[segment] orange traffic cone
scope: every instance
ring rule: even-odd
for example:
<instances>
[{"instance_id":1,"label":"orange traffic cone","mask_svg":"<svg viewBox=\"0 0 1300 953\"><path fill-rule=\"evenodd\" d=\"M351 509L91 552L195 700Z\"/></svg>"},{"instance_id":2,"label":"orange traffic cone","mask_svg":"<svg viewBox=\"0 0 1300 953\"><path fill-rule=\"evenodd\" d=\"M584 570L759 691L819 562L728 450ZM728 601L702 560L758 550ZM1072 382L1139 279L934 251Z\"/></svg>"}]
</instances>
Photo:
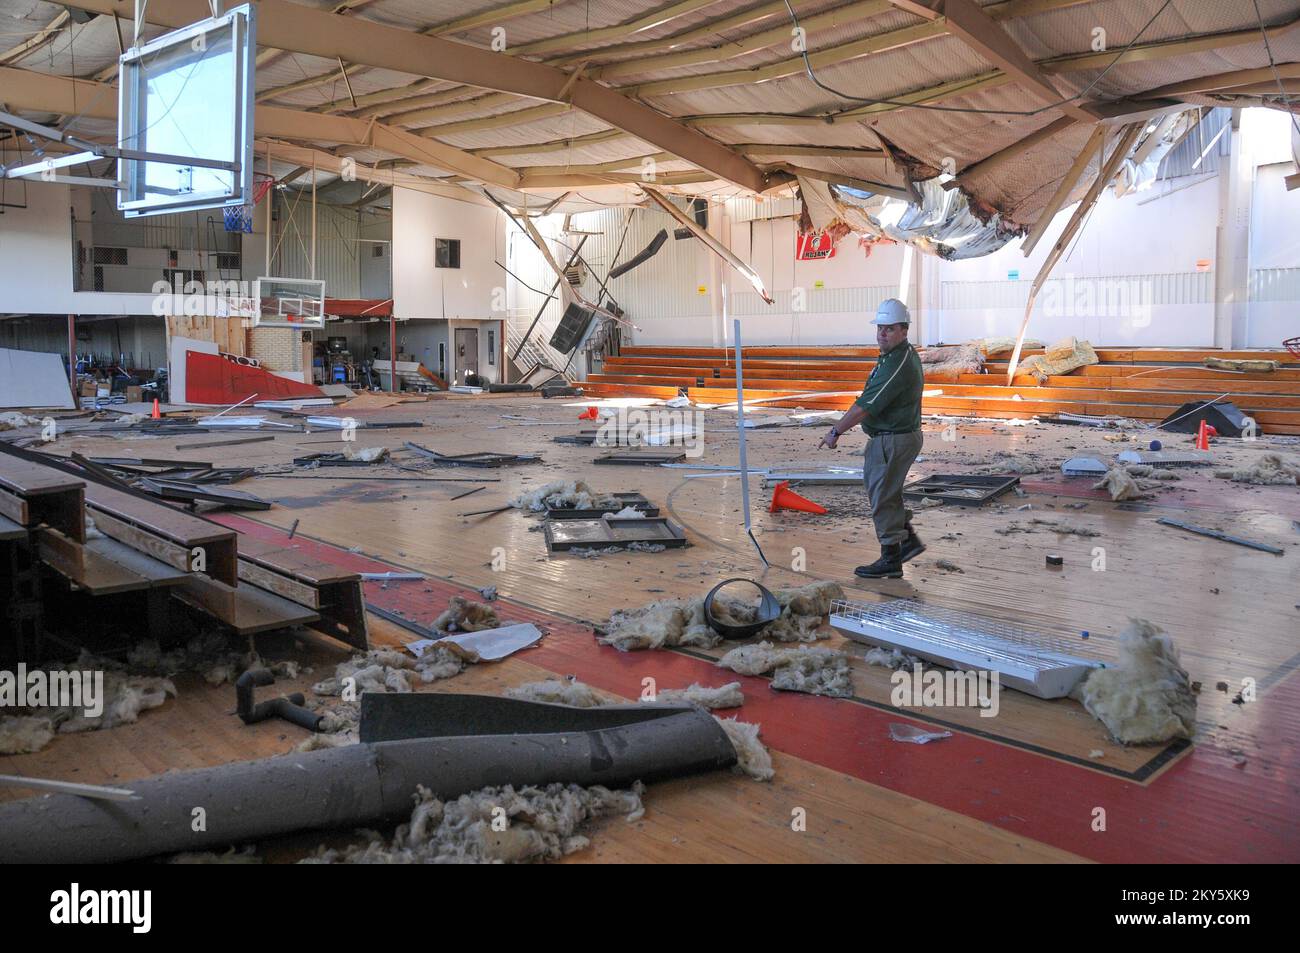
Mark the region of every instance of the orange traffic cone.
<instances>
[{"instance_id":1,"label":"orange traffic cone","mask_svg":"<svg viewBox=\"0 0 1300 953\"><path fill-rule=\"evenodd\" d=\"M151 419L161 419L160 406L159 399L154 397L151 415Z\"/></svg>"},{"instance_id":2,"label":"orange traffic cone","mask_svg":"<svg viewBox=\"0 0 1300 953\"><path fill-rule=\"evenodd\" d=\"M782 509L786 509L825 515L828 511L824 507L799 495L788 488L788 481L781 481L774 489L772 501L769 507L769 512L775 513Z\"/></svg>"},{"instance_id":3,"label":"orange traffic cone","mask_svg":"<svg viewBox=\"0 0 1300 953\"><path fill-rule=\"evenodd\" d=\"M586 410L579 415L578 420L597 420L599 415L597 406L589 406Z\"/></svg>"},{"instance_id":4,"label":"orange traffic cone","mask_svg":"<svg viewBox=\"0 0 1300 953\"><path fill-rule=\"evenodd\" d=\"M1195 444L1196 450L1209 451L1209 446L1208 430L1206 420L1202 419L1199 425Z\"/></svg>"}]
</instances>

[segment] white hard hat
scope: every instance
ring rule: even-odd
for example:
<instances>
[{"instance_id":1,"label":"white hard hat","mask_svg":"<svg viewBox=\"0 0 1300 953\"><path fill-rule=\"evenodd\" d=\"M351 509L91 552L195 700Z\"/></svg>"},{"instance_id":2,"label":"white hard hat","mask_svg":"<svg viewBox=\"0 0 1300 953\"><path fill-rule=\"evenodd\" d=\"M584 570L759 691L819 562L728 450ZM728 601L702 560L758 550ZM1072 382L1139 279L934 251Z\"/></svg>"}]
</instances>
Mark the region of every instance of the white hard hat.
<instances>
[{"instance_id":1,"label":"white hard hat","mask_svg":"<svg viewBox=\"0 0 1300 953\"><path fill-rule=\"evenodd\" d=\"M897 298L890 298L882 302L878 308L875 317L871 323L877 325L910 324L910 314L905 304Z\"/></svg>"}]
</instances>

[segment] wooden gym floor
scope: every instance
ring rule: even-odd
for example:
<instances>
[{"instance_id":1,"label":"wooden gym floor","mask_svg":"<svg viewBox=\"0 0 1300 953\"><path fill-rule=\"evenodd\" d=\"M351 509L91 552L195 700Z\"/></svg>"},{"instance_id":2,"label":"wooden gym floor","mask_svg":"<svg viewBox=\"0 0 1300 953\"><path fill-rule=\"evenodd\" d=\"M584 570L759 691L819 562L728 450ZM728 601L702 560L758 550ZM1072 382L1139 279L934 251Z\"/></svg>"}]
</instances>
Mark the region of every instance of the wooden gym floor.
<instances>
[{"instance_id":1,"label":"wooden gym floor","mask_svg":"<svg viewBox=\"0 0 1300 953\"><path fill-rule=\"evenodd\" d=\"M357 417L421 420L421 430L359 430L356 446L400 448L407 439L449 454L483 450L543 453L544 463L489 471L444 468L429 475L485 478L483 492L451 501L476 484L363 481L380 476L418 476L386 467L256 478L238 485L278 504L267 512L214 516L226 525L358 570L417 569L428 581L366 585L369 606L428 625L454 595L494 584L503 620L535 621L549 633L540 646L431 686L432 690L488 693L555 674L570 674L613 695L635 699L646 676L663 688L734 680L698 650L624 653L597 645L590 628L613 610L672 596L700 596L724 577L747 576L774 588L830 578L864 601L906 596L1078 640L1080 654L1112 659L1115 639L1130 617L1145 617L1171 632L1200 691L1195 741L1136 748L1117 746L1079 704L1003 692L997 718L979 718L974 709L896 709L890 705L890 672L862 663L863 646L831 638L853 655L854 699L833 699L773 692L763 678L741 678L747 703L729 715L760 723L777 771L771 784L722 773L651 786L642 821L607 820L596 827L592 846L569 861L1286 862L1299 861L1300 655L1300 491L1293 487L1256 487L1213 479L1212 469L1186 470L1143 503L1114 504L1088 480L1063 478L1058 464L1071 455L1145 446L1153 431L1121 444L1092 429L959 420L945 441L940 422L927 421L925 450L912 475L968 471L1000 450L1039 460L1043 472L1022 477L1023 492L978 509L946 506L917 512L916 526L929 547L900 580L865 583L851 571L877 554L861 488L804 487L802 492L831 509L829 516L766 512L770 492L751 479L755 533L773 567L764 572L742 527L738 476L687 477L682 469L591 465L597 448L555 444L552 437L577 431L580 404L527 397L486 397L405 404ZM281 721L244 727L233 714L233 690L182 676L179 697L119 729L57 738L44 752L0 759L2 771L101 783L288 752L306 733ZM639 490L685 528L691 547L657 553L548 557L535 519L517 512L463 518L547 481L577 479L603 491ZM860 464L861 434L847 436L836 453L815 449L824 427L754 429L747 437L751 466ZM193 458L183 445L213 440L204 435L166 440L63 437L57 453ZM307 689L347 652L319 636L259 636L265 656L302 658L316 669L285 690ZM324 435L288 434L229 450L219 465L273 465L330 447ZM734 465L738 454L733 415L713 411L706 419L703 465ZM1267 438L1215 443L1215 465L1244 465L1266 451L1300 458L1300 445ZM1285 548L1280 557L1158 526L1158 516L1169 516ZM887 729L894 722L947 728L954 737L923 746L894 743ZM372 614L372 642L398 645L417 636ZM329 838L312 835L264 850L268 859L288 859ZM1034 518L1097 532L1095 538L1059 533ZM1256 700L1234 704L1245 678L1254 680ZM1159 433L1169 449L1190 448L1190 438ZM807 830L790 827L796 808L806 811ZM1045 568L1048 552L1064 556L1063 569ZM1105 810L1105 831L1093 830L1097 807Z\"/></svg>"}]
</instances>

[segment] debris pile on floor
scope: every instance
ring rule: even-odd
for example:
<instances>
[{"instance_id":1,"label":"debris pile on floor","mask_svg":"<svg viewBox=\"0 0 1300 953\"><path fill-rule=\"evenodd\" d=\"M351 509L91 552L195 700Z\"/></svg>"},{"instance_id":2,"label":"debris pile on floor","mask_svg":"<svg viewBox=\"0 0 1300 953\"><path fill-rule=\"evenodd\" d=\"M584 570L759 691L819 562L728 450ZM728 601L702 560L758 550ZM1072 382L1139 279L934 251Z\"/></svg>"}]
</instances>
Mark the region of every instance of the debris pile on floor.
<instances>
[{"instance_id":1,"label":"debris pile on floor","mask_svg":"<svg viewBox=\"0 0 1300 953\"><path fill-rule=\"evenodd\" d=\"M459 596L453 596L449 602L448 608L434 620L432 628L442 632L471 632L500 627L501 623L494 609L485 603L474 602Z\"/></svg>"},{"instance_id":2,"label":"debris pile on floor","mask_svg":"<svg viewBox=\"0 0 1300 953\"><path fill-rule=\"evenodd\" d=\"M772 688L848 698L852 694L848 656L835 650L805 646L794 648L777 648L770 642L764 641L734 648L722 656L715 664L743 675L754 676L772 672Z\"/></svg>"},{"instance_id":3,"label":"debris pile on floor","mask_svg":"<svg viewBox=\"0 0 1300 953\"><path fill-rule=\"evenodd\" d=\"M714 647L724 640L710 626L704 614L704 598L694 600L668 599L656 601L635 609L614 611L597 641L624 651L661 648L668 646ZM795 641L810 642L830 635L818 633L833 601L844 597L842 588L835 582L817 582L801 588L777 590L774 594L783 609L781 615L759 632L763 637L785 642ZM757 606L720 594L714 601L715 618L732 625L752 624L757 619Z\"/></svg>"},{"instance_id":4,"label":"debris pile on floor","mask_svg":"<svg viewBox=\"0 0 1300 953\"><path fill-rule=\"evenodd\" d=\"M467 665L477 661L477 656L452 643L438 643L428 647L418 659L395 649L371 650L363 654L358 654L336 666L335 675L313 685L312 691L322 696L345 696L346 701L365 692L409 692L414 690L411 678L418 677L425 684L459 675Z\"/></svg>"},{"instance_id":5,"label":"debris pile on floor","mask_svg":"<svg viewBox=\"0 0 1300 953\"><path fill-rule=\"evenodd\" d=\"M630 790L611 790L606 787L551 784L542 789L535 786L486 788L443 803L422 785L413 797L415 804L409 821L398 828L389 842L375 832L368 832L368 842L339 849L320 848L302 863L396 864L415 863L516 863L556 859L589 847L590 840L578 832L590 820L619 813L632 823L644 817L643 786L637 781Z\"/></svg>"},{"instance_id":6,"label":"debris pile on floor","mask_svg":"<svg viewBox=\"0 0 1300 953\"><path fill-rule=\"evenodd\" d=\"M959 345L926 347L918 352L925 376L927 380L952 379L961 374L983 374L985 357L978 343L973 342Z\"/></svg>"},{"instance_id":7,"label":"debris pile on floor","mask_svg":"<svg viewBox=\"0 0 1300 953\"><path fill-rule=\"evenodd\" d=\"M1143 492L1138 482L1126 467L1118 464L1110 468L1102 479L1093 486L1094 489L1106 489L1110 494L1112 501L1126 501L1144 498L1147 494Z\"/></svg>"},{"instance_id":8,"label":"debris pile on floor","mask_svg":"<svg viewBox=\"0 0 1300 953\"><path fill-rule=\"evenodd\" d=\"M239 641L214 630L197 635L181 646L164 651L156 640L146 639L130 647L125 664L98 656L84 649L73 663L50 663L44 670L52 672L51 683L69 673L103 672L102 713L93 716L86 714L85 706L55 705L32 708L27 715L0 717L0 755L40 751L56 734L98 730L136 721L142 711L159 707L178 693L173 678L184 673L197 673L214 686L234 681L245 669L266 668L277 677L294 678L299 676L300 663L290 660L268 662L246 647L237 648Z\"/></svg>"},{"instance_id":9,"label":"debris pile on floor","mask_svg":"<svg viewBox=\"0 0 1300 953\"><path fill-rule=\"evenodd\" d=\"M906 654L895 648L887 649L880 647L873 647L866 652L864 656L865 662L870 665L888 668L893 670L910 669L922 662L918 657Z\"/></svg>"},{"instance_id":10,"label":"debris pile on floor","mask_svg":"<svg viewBox=\"0 0 1300 953\"><path fill-rule=\"evenodd\" d=\"M1049 377L1065 375L1081 367L1100 363L1099 357L1089 342L1080 340L1074 337L1067 337L1047 347L1042 355L1033 355L1022 360L1017 369L1018 373L1032 374L1040 385L1046 384Z\"/></svg>"},{"instance_id":11,"label":"debris pile on floor","mask_svg":"<svg viewBox=\"0 0 1300 953\"><path fill-rule=\"evenodd\" d=\"M0 414L0 432L30 426L37 426L42 423L41 419L29 416L20 412L6 412Z\"/></svg>"},{"instance_id":12,"label":"debris pile on floor","mask_svg":"<svg viewBox=\"0 0 1300 953\"><path fill-rule=\"evenodd\" d=\"M388 457L388 452L387 448L379 447L372 447L359 450L354 450L350 448L344 451L345 460L364 463L373 463L381 461Z\"/></svg>"},{"instance_id":13,"label":"debris pile on floor","mask_svg":"<svg viewBox=\"0 0 1300 953\"><path fill-rule=\"evenodd\" d=\"M1300 465L1282 457L1281 455L1269 453L1263 455L1249 467L1215 472L1216 478L1259 485L1300 485Z\"/></svg>"},{"instance_id":14,"label":"debris pile on floor","mask_svg":"<svg viewBox=\"0 0 1300 953\"><path fill-rule=\"evenodd\" d=\"M987 460L971 462L981 468L975 472L988 474L1011 473L1026 475L1040 473L1044 468L1037 460L1030 456L1009 451L995 451Z\"/></svg>"},{"instance_id":15,"label":"debris pile on floor","mask_svg":"<svg viewBox=\"0 0 1300 953\"><path fill-rule=\"evenodd\" d=\"M1131 619L1130 624L1118 638L1118 662L1113 666L1095 670L1071 693L1092 715L1102 722L1118 742L1126 744L1152 744L1192 736L1195 726L1196 701L1188 674L1181 666L1178 652L1169 635L1147 620Z\"/></svg>"},{"instance_id":16,"label":"debris pile on floor","mask_svg":"<svg viewBox=\"0 0 1300 953\"><path fill-rule=\"evenodd\" d=\"M549 508L561 508L594 509L616 505L617 501L614 496L598 493L583 481L554 481L532 490L524 492L508 501L510 506L530 512L544 512Z\"/></svg>"}]
</instances>

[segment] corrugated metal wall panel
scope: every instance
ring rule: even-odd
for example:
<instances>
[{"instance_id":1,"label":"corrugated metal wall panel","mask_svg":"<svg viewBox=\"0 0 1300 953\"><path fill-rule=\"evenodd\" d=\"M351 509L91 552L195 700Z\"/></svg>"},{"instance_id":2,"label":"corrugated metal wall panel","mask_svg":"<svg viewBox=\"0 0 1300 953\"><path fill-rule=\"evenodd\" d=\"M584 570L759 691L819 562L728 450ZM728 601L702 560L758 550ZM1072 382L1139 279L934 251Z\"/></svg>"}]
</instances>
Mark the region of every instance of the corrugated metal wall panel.
<instances>
[{"instance_id":1,"label":"corrugated metal wall panel","mask_svg":"<svg viewBox=\"0 0 1300 953\"><path fill-rule=\"evenodd\" d=\"M1205 304L1213 302L1213 272L1205 272L1116 276L1069 276L1047 280L1039 296L1039 302L1052 299L1103 313L1115 306ZM957 282L941 281L941 306L946 310L1001 308L1024 308L1033 281L979 281Z\"/></svg>"},{"instance_id":2,"label":"corrugated metal wall panel","mask_svg":"<svg viewBox=\"0 0 1300 953\"><path fill-rule=\"evenodd\" d=\"M1300 268L1278 268L1274 269L1254 269L1250 276L1249 300L1255 302L1300 302Z\"/></svg>"},{"instance_id":3,"label":"corrugated metal wall panel","mask_svg":"<svg viewBox=\"0 0 1300 953\"><path fill-rule=\"evenodd\" d=\"M897 285L881 286L811 289L806 290L805 306L799 313L800 318L814 318L820 315L850 313L873 314L883 300L897 295ZM794 313L792 291L788 289L772 292L775 304L768 306L756 292L737 292L732 296L730 304L730 316L741 317L756 315L765 316Z\"/></svg>"},{"instance_id":4,"label":"corrugated metal wall panel","mask_svg":"<svg viewBox=\"0 0 1300 953\"><path fill-rule=\"evenodd\" d=\"M741 197L728 200L726 204L733 221L738 223L799 215L799 204L793 197L785 198L758 200L752 197Z\"/></svg>"},{"instance_id":5,"label":"corrugated metal wall panel","mask_svg":"<svg viewBox=\"0 0 1300 953\"><path fill-rule=\"evenodd\" d=\"M360 218L356 210L318 203L316 218L316 278L326 282L326 296L336 298L355 298L360 296ZM272 271L277 277L312 278L310 262L312 215L310 200L306 196L297 203L290 202L284 207L276 224L275 240L279 246L272 260Z\"/></svg>"}]
</instances>

